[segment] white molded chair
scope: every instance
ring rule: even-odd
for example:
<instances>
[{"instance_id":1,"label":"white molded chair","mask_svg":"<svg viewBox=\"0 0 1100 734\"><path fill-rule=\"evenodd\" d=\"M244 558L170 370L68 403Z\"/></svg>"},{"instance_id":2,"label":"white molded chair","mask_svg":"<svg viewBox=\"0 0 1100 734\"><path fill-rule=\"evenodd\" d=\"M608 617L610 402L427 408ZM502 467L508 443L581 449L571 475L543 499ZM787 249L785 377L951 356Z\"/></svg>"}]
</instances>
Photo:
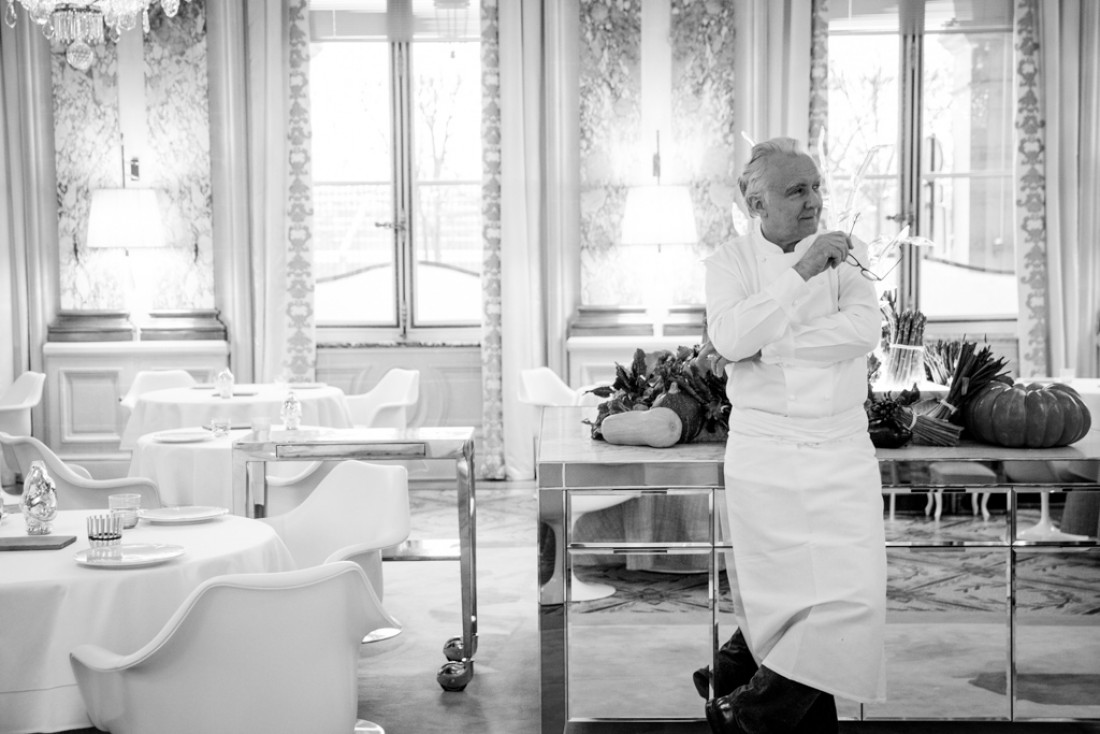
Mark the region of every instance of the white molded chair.
<instances>
[{"instance_id":1,"label":"white molded chair","mask_svg":"<svg viewBox=\"0 0 1100 734\"><path fill-rule=\"evenodd\" d=\"M26 436L32 433L31 412L41 401L45 379L45 374L31 371L26 371L15 380L0 396L0 431L16 436ZM0 456L0 484L5 485L13 484L16 480L15 474L19 469L14 465L7 465Z\"/></svg>"},{"instance_id":2,"label":"white molded chair","mask_svg":"<svg viewBox=\"0 0 1100 734\"><path fill-rule=\"evenodd\" d=\"M418 402L420 371L395 368L388 371L374 387L366 393L347 395L346 399L353 423L356 427L382 427L403 429L408 427L408 411Z\"/></svg>"},{"instance_id":3,"label":"white molded chair","mask_svg":"<svg viewBox=\"0 0 1100 734\"><path fill-rule=\"evenodd\" d=\"M116 493L136 493L141 495L141 508L160 508L162 504L156 483L150 479L141 477L95 480L84 467L74 464L70 465L61 460L49 447L31 436L13 436L0 432L0 448L25 477L33 461L42 461L57 490L58 509L106 509L108 505L108 495Z\"/></svg>"},{"instance_id":4,"label":"white molded chair","mask_svg":"<svg viewBox=\"0 0 1100 734\"><path fill-rule=\"evenodd\" d=\"M399 544L408 538L410 530L410 517L407 470L403 466L375 464L349 460L337 463L302 503L288 512L261 519L274 528L287 546L297 565L303 567L343 560L353 560L363 568L379 600L383 600L382 549ZM366 642L392 636L401 630L396 623L391 629L375 631Z\"/></svg>"},{"instance_id":5,"label":"white molded chair","mask_svg":"<svg viewBox=\"0 0 1100 734\"><path fill-rule=\"evenodd\" d=\"M337 734L370 730L357 720L359 640L372 629L392 624L360 568L352 562L340 562L281 573L232 574L211 578L197 586L154 638L133 653L121 654L91 644L80 645L70 652L71 665L91 721L99 729L117 734L239 734L243 732Z\"/></svg>"},{"instance_id":6,"label":"white molded chair","mask_svg":"<svg viewBox=\"0 0 1100 734\"><path fill-rule=\"evenodd\" d=\"M535 438L537 458L537 432L543 410L548 407L598 404L600 399L587 393L585 388L573 389L548 367L521 370L520 376L519 401L537 407L539 412ZM576 495L571 498L571 529L584 514L605 509L625 502L630 496L594 496ZM611 596L615 590L612 586L581 581L574 573L570 579L571 597L573 601L588 601ZM563 540L564 518L551 517L546 518L558 542ZM555 568L553 577L549 583L553 586L560 584L561 568Z\"/></svg>"},{"instance_id":7,"label":"white molded chair","mask_svg":"<svg viewBox=\"0 0 1100 734\"><path fill-rule=\"evenodd\" d=\"M138 396L146 392L182 387L190 387L197 384L195 378L188 372L184 370L152 370L137 372L125 396L120 399L120 404L128 413L132 412L137 400Z\"/></svg>"}]
</instances>

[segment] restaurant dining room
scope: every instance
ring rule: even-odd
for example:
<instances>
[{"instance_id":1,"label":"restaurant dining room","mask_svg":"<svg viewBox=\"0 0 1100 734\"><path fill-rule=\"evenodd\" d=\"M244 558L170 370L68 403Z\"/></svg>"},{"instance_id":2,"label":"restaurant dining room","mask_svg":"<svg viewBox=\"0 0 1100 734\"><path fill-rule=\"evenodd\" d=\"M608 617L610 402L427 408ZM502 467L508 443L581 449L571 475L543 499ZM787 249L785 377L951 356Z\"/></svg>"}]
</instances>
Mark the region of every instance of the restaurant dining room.
<instances>
[{"instance_id":1,"label":"restaurant dining room","mask_svg":"<svg viewBox=\"0 0 1100 734\"><path fill-rule=\"evenodd\" d=\"M0 0L0 734L428 734L435 731L504 734L1100 734L1100 0Z\"/></svg>"}]
</instances>

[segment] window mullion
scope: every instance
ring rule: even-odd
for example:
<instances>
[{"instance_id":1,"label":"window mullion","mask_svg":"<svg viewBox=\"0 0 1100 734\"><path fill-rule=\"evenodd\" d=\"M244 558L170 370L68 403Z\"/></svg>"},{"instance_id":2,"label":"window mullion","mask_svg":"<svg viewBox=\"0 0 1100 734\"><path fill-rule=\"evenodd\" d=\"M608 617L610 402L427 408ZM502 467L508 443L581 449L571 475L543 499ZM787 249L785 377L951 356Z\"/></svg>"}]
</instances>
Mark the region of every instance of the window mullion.
<instances>
[{"instance_id":1,"label":"window mullion","mask_svg":"<svg viewBox=\"0 0 1100 734\"><path fill-rule=\"evenodd\" d=\"M902 4L901 31L901 70L900 101L901 123L899 131L899 205L898 227L909 225L913 233L921 231L919 217L922 196L921 181L921 133L923 126L922 113L923 3ZM919 266L917 248L902 248L898 285L898 310L919 309Z\"/></svg>"},{"instance_id":2,"label":"window mullion","mask_svg":"<svg viewBox=\"0 0 1100 734\"><path fill-rule=\"evenodd\" d=\"M396 309L400 339L408 338L412 291L411 282L412 260L412 187L411 163L412 159L409 48L408 41L397 41L392 44L393 56L394 112L393 118L394 134L394 217L398 225L395 229L394 248Z\"/></svg>"}]
</instances>

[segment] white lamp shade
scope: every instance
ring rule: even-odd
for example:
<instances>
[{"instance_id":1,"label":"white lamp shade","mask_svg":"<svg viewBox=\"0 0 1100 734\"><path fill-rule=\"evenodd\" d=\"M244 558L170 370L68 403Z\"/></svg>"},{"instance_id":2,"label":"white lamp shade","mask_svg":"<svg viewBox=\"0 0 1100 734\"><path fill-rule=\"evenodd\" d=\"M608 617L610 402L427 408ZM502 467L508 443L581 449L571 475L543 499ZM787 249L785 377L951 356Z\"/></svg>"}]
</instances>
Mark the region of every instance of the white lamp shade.
<instances>
[{"instance_id":1,"label":"white lamp shade","mask_svg":"<svg viewBox=\"0 0 1100 734\"><path fill-rule=\"evenodd\" d=\"M99 189L92 192L88 227L87 248L142 248L163 247L165 243L160 213L155 192L151 189L134 188L130 189Z\"/></svg>"},{"instance_id":2,"label":"white lamp shade","mask_svg":"<svg viewBox=\"0 0 1100 734\"><path fill-rule=\"evenodd\" d=\"M698 237L692 204L687 186L676 186L647 185L630 188L627 195L622 228L622 245L646 245L691 244L698 241Z\"/></svg>"}]
</instances>

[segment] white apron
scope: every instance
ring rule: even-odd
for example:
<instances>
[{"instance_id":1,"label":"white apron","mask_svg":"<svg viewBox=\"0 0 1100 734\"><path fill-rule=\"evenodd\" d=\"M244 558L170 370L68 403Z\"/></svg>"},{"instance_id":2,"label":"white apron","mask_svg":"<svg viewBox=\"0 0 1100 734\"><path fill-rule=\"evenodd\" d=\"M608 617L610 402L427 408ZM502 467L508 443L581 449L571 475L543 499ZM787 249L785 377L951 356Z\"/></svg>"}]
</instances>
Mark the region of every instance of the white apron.
<instances>
[{"instance_id":1,"label":"white apron","mask_svg":"<svg viewBox=\"0 0 1100 734\"><path fill-rule=\"evenodd\" d=\"M885 700L883 639L885 619L886 562L880 475L862 406L829 417L791 417L750 409L732 410L725 459L726 502L732 551L727 568L737 622L758 663L792 680L840 697L867 702ZM798 393L828 377L821 367L784 367L784 379ZM759 281L768 282L790 265L792 259L779 256L759 263ZM823 278L816 294L835 303L831 288Z\"/></svg>"}]
</instances>

